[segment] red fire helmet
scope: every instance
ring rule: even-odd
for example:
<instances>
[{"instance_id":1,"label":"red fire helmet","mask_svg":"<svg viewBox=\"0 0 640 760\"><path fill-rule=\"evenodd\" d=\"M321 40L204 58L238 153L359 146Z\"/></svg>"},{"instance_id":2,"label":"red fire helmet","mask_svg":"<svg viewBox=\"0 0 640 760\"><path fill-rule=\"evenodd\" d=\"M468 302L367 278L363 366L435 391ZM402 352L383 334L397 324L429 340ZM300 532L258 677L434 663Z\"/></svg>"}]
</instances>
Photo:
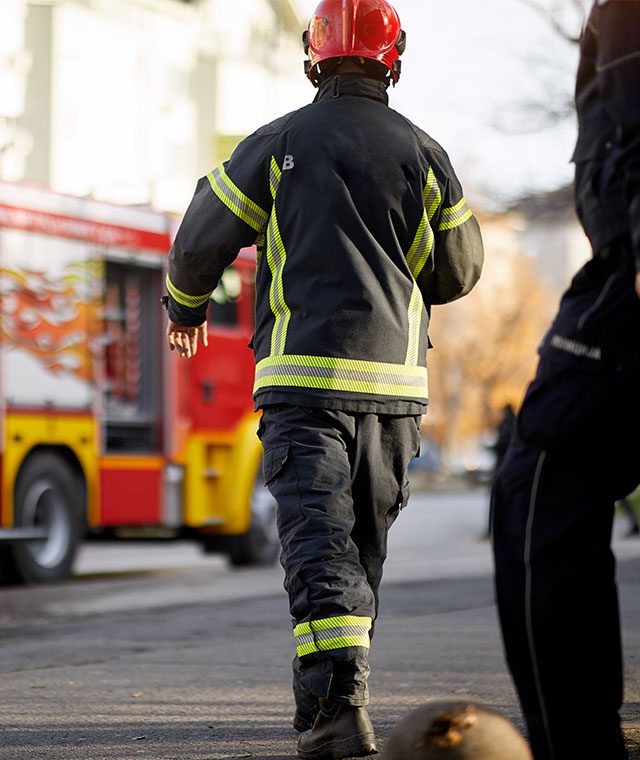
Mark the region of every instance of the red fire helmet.
<instances>
[{"instance_id":1,"label":"red fire helmet","mask_svg":"<svg viewBox=\"0 0 640 760\"><path fill-rule=\"evenodd\" d=\"M402 29L398 14L386 0L321 0L303 35L305 52L310 58L305 63L305 70L312 83L317 84L317 65L323 61L343 57L355 57L377 61L388 67L395 85L400 76L400 55L405 51L406 35Z\"/></svg>"}]
</instances>

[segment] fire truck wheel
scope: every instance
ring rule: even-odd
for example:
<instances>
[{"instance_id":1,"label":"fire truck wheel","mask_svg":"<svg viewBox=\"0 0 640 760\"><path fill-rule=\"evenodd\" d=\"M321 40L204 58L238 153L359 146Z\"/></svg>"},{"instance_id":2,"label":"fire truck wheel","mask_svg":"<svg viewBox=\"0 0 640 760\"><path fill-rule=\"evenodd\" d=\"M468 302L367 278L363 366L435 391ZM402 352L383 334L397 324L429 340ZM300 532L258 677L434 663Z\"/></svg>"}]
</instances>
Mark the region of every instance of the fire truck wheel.
<instances>
[{"instance_id":1,"label":"fire truck wheel","mask_svg":"<svg viewBox=\"0 0 640 760\"><path fill-rule=\"evenodd\" d=\"M74 473L62 458L50 452L41 452L28 459L18 477L15 490L15 526L43 529L44 539L17 543L11 547L17 577L25 583L40 583L60 581L70 576L83 529L82 509L82 493Z\"/></svg>"},{"instance_id":2,"label":"fire truck wheel","mask_svg":"<svg viewBox=\"0 0 640 760\"><path fill-rule=\"evenodd\" d=\"M262 477L262 468L259 468L252 494L251 505L251 526L247 533L234 539L231 545L229 556L232 566L267 565L274 563L279 556L280 548L276 519L276 502L264 483Z\"/></svg>"}]
</instances>

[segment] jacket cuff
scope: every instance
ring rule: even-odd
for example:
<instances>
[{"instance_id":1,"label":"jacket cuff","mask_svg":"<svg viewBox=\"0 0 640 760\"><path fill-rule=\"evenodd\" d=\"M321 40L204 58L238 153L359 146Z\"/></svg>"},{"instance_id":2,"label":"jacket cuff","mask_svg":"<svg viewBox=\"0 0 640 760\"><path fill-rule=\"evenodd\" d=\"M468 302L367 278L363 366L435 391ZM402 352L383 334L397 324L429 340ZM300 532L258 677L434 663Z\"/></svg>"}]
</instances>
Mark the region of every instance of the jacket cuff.
<instances>
[{"instance_id":1,"label":"jacket cuff","mask_svg":"<svg viewBox=\"0 0 640 760\"><path fill-rule=\"evenodd\" d=\"M202 307L191 308L183 306L176 301L169 293L164 297L163 302L165 303L169 318L171 322L177 325L187 327L194 327L199 326L205 322L207 313L208 301Z\"/></svg>"}]
</instances>

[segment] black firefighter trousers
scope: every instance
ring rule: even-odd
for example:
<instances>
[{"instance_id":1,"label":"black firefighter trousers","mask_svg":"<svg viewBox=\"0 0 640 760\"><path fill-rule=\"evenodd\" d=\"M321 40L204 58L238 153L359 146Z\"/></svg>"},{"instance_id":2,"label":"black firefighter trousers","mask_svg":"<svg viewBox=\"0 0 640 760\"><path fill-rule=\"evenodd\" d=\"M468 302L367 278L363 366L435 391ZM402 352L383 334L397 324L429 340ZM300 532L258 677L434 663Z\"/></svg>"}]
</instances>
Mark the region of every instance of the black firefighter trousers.
<instances>
[{"instance_id":1,"label":"black firefighter trousers","mask_svg":"<svg viewBox=\"0 0 640 760\"><path fill-rule=\"evenodd\" d=\"M277 501L278 528L282 547L281 556L297 648L293 664L293 685L296 708L296 727L303 731L313 719L319 697L331 697L355 706L368 704L368 650L378 606L378 591L387 550L387 532L408 499L407 467L419 450L419 417L356 413L286 405L265 407L259 430L264 449L263 467L266 484Z\"/></svg>"},{"instance_id":2,"label":"black firefighter trousers","mask_svg":"<svg viewBox=\"0 0 640 760\"><path fill-rule=\"evenodd\" d=\"M497 599L506 656L521 702L536 760L619 760L626 757L619 715L623 692L622 660L615 563L610 544L615 501L632 491L640 480L640 301L634 292L634 272L628 244L623 240L582 267L562 300L558 315L544 341L537 373L527 392L517 421L516 434L498 471L493 532Z\"/></svg>"}]
</instances>

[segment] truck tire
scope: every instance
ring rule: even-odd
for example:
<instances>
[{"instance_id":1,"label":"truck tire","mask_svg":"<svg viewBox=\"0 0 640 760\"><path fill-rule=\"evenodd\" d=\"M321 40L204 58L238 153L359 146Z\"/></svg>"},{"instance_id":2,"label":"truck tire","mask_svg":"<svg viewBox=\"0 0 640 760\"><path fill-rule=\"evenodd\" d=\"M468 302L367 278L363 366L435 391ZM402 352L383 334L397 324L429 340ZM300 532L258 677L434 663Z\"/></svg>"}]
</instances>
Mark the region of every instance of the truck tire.
<instances>
[{"instance_id":1,"label":"truck tire","mask_svg":"<svg viewBox=\"0 0 640 760\"><path fill-rule=\"evenodd\" d=\"M31 456L20 471L15 488L15 526L20 527L44 527L46 537L41 540L18 542L10 546L14 574L20 583L43 583L61 581L70 577L84 526L82 490L77 478L69 466L62 458L51 452L40 452Z\"/></svg>"},{"instance_id":2,"label":"truck tire","mask_svg":"<svg viewBox=\"0 0 640 760\"><path fill-rule=\"evenodd\" d=\"M251 523L249 531L243 535L235 537L232 541L229 553L229 559L232 566L239 567L253 565L269 565L274 563L279 556L280 548L276 518L276 501L264 484L262 473L262 467L259 467L251 498Z\"/></svg>"}]
</instances>

